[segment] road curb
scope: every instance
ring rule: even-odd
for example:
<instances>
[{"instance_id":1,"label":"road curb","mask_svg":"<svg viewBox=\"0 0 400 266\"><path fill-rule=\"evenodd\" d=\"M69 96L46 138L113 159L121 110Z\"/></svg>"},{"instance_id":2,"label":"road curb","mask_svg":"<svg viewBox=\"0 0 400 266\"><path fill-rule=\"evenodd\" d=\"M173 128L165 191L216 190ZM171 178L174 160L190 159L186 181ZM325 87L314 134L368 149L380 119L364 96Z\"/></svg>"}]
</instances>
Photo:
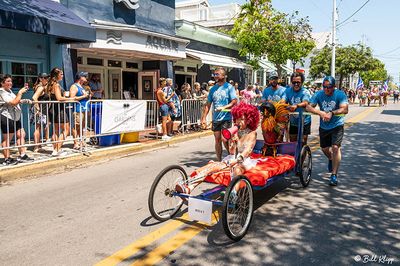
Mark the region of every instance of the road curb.
<instances>
[{"instance_id":1,"label":"road curb","mask_svg":"<svg viewBox=\"0 0 400 266\"><path fill-rule=\"evenodd\" d=\"M35 162L27 164L20 164L9 168L1 169L0 176L0 184L6 182L15 181L19 179L26 179L33 178L44 175L61 173L73 170L74 169L100 163L106 161L112 160L145 152L159 149L166 148L172 145L195 139L213 135L212 130L174 137L169 141L156 141L149 143L141 144L135 143L122 146L116 146L92 151L88 153L81 153L59 158L52 158L39 162Z\"/></svg>"}]
</instances>

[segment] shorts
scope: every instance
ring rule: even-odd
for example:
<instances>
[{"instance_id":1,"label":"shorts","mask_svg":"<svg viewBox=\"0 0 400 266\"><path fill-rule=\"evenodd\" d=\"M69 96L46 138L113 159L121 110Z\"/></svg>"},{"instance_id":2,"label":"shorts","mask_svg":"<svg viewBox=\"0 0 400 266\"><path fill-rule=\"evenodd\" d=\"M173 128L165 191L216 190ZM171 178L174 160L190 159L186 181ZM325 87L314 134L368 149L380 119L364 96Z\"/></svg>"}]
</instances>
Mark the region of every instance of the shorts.
<instances>
[{"instance_id":1,"label":"shorts","mask_svg":"<svg viewBox=\"0 0 400 266\"><path fill-rule=\"evenodd\" d=\"M311 123L307 124L305 124L303 128L303 135L310 135L311 133ZM289 132L290 135L297 135L298 133L298 127L293 125L290 125Z\"/></svg>"},{"instance_id":2,"label":"shorts","mask_svg":"<svg viewBox=\"0 0 400 266\"><path fill-rule=\"evenodd\" d=\"M232 124L232 121L230 120L221 120L223 121L218 121L212 122L212 131L221 131L222 129L226 129L231 128Z\"/></svg>"},{"instance_id":3,"label":"shorts","mask_svg":"<svg viewBox=\"0 0 400 266\"><path fill-rule=\"evenodd\" d=\"M14 133L22 128L21 121L21 120L16 121L9 119L7 119L7 117L1 115L1 133L4 134L10 133Z\"/></svg>"},{"instance_id":4,"label":"shorts","mask_svg":"<svg viewBox=\"0 0 400 266\"><path fill-rule=\"evenodd\" d=\"M161 105L159 109L160 111L160 115L161 117L165 117L170 115L169 108L170 107L166 104L162 104L164 105Z\"/></svg>"},{"instance_id":5,"label":"shorts","mask_svg":"<svg viewBox=\"0 0 400 266\"><path fill-rule=\"evenodd\" d=\"M75 112L73 114L75 128L77 126L83 125L80 127L84 128L85 126L85 112Z\"/></svg>"},{"instance_id":6,"label":"shorts","mask_svg":"<svg viewBox=\"0 0 400 266\"><path fill-rule=\"evenodd\" d=\"M343 139L344 131L344 126L342 125L329 130L325 130L321 128L319 128L320 142L320 147L323 148L331 147L332 145L336 145L340 147Z\"/></svg>"}]
</instances>

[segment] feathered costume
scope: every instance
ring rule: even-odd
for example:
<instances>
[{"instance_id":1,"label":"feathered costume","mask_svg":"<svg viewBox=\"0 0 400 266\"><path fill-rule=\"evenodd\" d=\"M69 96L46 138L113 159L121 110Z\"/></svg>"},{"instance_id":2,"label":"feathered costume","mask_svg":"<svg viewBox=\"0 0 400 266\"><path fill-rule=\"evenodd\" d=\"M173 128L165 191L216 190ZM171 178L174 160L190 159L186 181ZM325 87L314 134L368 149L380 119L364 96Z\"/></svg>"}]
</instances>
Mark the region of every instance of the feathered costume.
<instances>
[{"instance_id":1,"label":"feathered costume","mask_svg":"<svg viewBox=\"0 0 400 266\"><path fill-rule=\"evenodd\" d=\"M265 143L266 143L263 150L264 155L276 156L276 145L271 145L283 141L284 134L288 124L289 118L289 114L288 105L282 100L278 102L267 102L261 105L261 111L263 118L261 124L262 131Z\"/></svg>"}]
</instances>

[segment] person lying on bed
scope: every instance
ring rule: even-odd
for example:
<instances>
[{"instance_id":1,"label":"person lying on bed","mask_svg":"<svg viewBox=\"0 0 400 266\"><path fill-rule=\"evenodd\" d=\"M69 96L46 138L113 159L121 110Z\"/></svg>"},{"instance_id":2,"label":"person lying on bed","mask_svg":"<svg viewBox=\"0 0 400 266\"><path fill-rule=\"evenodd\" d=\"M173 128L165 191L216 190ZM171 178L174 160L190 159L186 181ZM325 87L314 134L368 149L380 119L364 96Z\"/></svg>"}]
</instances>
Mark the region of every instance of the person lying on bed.
<instances>
[{"instance_id":1,"label":"person lying on bed","mask_svg":"<svg viewBox=\"0 0 400 266\"><path fill-rule=\"evenodd\" d=\"M177 192L189 194L193 189L203 182L208 175L212 173L231 168L232 172L232 178L236 176L243 175L246 170L248 170L256 165L258 160L249 158L256 143L257 135L256 131L260 120L260 114L258 110L255 106L242 102L233 107L231 111L234 123L239 129L228 141L229 147L229 155L224 158L221 162L211 162L204 166L196 170L192 178L200 178L190 185L184 184L176 184L176 190Z\"/></svg>"}]
</instances>

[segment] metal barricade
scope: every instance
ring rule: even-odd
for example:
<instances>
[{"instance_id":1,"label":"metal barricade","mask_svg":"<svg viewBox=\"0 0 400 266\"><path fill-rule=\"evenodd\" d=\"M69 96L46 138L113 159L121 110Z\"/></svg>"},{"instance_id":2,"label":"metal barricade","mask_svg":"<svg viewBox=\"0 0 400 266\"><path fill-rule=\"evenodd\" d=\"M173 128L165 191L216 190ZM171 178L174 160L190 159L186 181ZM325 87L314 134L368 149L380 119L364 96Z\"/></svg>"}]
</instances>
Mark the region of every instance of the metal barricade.
<instances>
[{"instance_id":1,"label":"metal barricade","mask_svg":"<svg viewBox=\"0 0 400 266\"><path fill-rule=\"evenodd\" d=\"M190 126L194 125L200 127L201 120L205 105L205 102L201 100L188 99L184 99L181 103L182 107L182 125L183 133L185 133L185 129ZM209 116L206 117L209 118Z\"/></svg>"},{"instance_id":2,"label":"metal barricade","mask_svg":"<svg viewBox=\"0 0 400 266\"><path fill-rule=\"evenodd\" d=\"M0 101L1 119L0 140L2 144L0 150L8 150L18 148L34 147L34 151L38 151L39 147L43 145L50 144L54 145L55 151L59 149L65 141L71 142L72 141L77 143L81 141L82 131L82 126L77 132L76 125L79 125L84 114L75 111L78 109L80 110L81 104L77 101L57 102L59 101L28 101L24 99L24 102L14 106L9 105ZM3 138L4 133L6 137Z\"/></svg>"}]
</instances>

